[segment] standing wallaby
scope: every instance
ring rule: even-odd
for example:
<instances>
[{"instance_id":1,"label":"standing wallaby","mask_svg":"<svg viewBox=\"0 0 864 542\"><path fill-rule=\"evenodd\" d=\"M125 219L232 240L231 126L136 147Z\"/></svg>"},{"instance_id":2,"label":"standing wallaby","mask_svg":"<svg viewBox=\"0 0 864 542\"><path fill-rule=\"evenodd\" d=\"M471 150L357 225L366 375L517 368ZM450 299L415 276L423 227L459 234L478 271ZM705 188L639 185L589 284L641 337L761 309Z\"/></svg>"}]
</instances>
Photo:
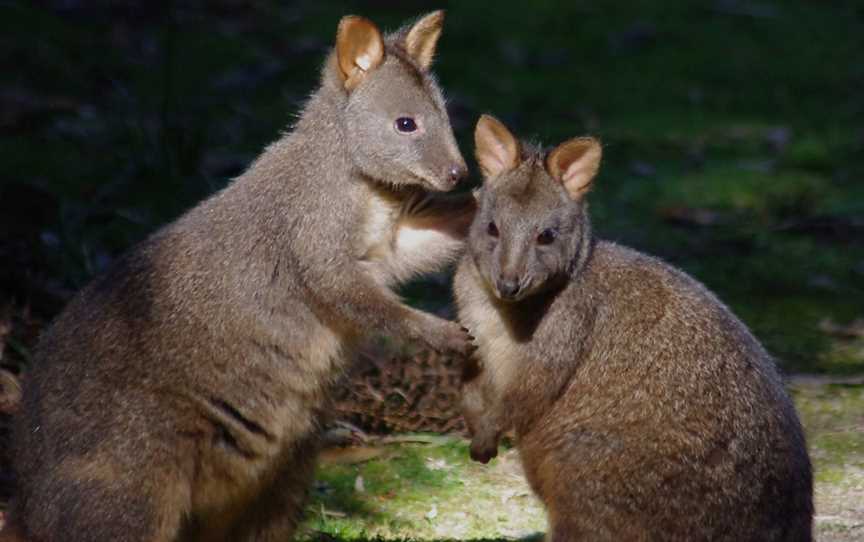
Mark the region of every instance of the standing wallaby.
<instances>
[{"instance_id":1,"label":"standing wallaby","mask_svg":"<svg viewBox=\"0 0 864 542\"><path fill-rule=\"evenodd\" d=\"M496 455L500 433L513 428L528 481L548 509L551 541L668 541L807 541L812 539L812 476L802 428L771 359L744 325L699 282L661 261L592 236L585 197L600 164L601 146L592 138L575 138L547 153L519 141L496 119L483 115L475 132L477 158L485 178L468 243L469 251L458 268L455 289L461 321L477 339L479 359L465 365L462 410L472 436L471 457L484 463Z\"/></svg>"},{"instance_id":2,"label":"standing wallaby","mask_svg":"<svg viewBox=\"0 0 864 542\"><path fill-rule=\"evenodd\" d=\"M339 23L335 48L324 65L320 89L311 97L292 132L267 148L248 170L224 189L148 239L83 290L43 335L24 385L24 397L16 424L14 461L18 485L4 539L45 542L124 541L287 541L293 534L312 473L326 394L359 337L375 332L425 344L439 351L462 355L473 348L466 331L456 324L404 306L387 287L418 272L431 271L457 255L473 215L474 203L432 196L428 191L448 191L467 172L451 130L441 93L429 71L444 15L437 11L385 38L374 24L362 17L348 16Z\"/></svg>"}]
</instances>

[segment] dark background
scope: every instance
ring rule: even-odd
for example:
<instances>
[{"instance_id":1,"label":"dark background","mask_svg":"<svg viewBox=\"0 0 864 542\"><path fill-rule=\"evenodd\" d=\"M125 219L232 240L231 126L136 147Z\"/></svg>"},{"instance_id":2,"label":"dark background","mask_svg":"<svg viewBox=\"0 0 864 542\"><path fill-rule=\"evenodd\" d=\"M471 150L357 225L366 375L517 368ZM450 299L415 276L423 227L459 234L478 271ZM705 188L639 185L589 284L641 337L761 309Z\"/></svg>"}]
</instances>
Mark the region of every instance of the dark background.
<instances>
[{"instance_id":1,"label":"dark background","mask_svg":"<svg viewBox=\"0 0 864 542\"><path fill-rule=\"evenodd\" d=\"M303 1L111 2L59 0L48 2L0 1L0 335L8 347L0 362L11 367L25 362L38 331L65 303L69 296L131 245L227 183L288 126L317 83L319 66L332 42L338 20L345 13L363 14L389 30L420 14L446 7L447 19L435 70L449 99L454 130L470 163L472 126L481 112L493 112L520 134L552 144L576 135L593 134L604 139L605 163L590 201L599 234L661 256L701 279L750 324L787 371L844 374L864 372L864 347L854 320L864 313L864 6L853 1L717 1L651 0L626 2L566 1L431 2L419 1L327 2ZM449 302L445 281L439 278L406 289L410 302L442 310Z\"/></svg>"}]
</instances>

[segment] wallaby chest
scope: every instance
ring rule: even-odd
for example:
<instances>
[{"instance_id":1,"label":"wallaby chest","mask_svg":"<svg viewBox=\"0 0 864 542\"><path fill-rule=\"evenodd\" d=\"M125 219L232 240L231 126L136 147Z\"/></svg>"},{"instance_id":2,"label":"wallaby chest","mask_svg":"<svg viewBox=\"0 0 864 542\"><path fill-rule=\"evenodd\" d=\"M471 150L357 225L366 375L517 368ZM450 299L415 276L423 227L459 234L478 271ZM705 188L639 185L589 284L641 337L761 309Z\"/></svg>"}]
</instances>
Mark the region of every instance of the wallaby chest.
<instances>
[{"instance_id":1,"label":"wallaby chest","mask_svg":"<svg viewBox=\"0 0 864 542\"><path fill-rule=\"evenodd\" d=\"M521 361L525 354L523 348L517 341L512 328L506 317L492 301L484 283L473 264L466 258L460 265L455 280L455 288L460 321L471 330L478 348L477 356L485 361L484 368L493 383L495 389L501 392L510 387Z\"/></svg>"},{"instance_id":2,"label":"wallaby chest","mask_svg":"<svg viewBox=\"0 0 864 542\"><path fill-rule=\"evenodd\" d=\"M357 241L356 253L359 260L367 262L384 263L389 262L392 258L398 220L402 211L403 199L393 192L380 187L368 186L365 190L365 203L361 211L359 234Z\"/></svg>"},{"instance_id":3,"label":"wallaby chest","mask_svg":"<svg viewBox=\"0 0 864 542\"><path fill-rule=\"evenodd\" d=\"M443 244L438 238L437 234L412 223L412 209L428 195L421 191L394 191L382 186L368 186L365 199L365 203L361 212L359 234L356 240L356 256L377 281L387 286L391 286L410 277L416 271L426 267L433 268L439 265L442 258L434 247Z\"/></svg>"}]
</instances>

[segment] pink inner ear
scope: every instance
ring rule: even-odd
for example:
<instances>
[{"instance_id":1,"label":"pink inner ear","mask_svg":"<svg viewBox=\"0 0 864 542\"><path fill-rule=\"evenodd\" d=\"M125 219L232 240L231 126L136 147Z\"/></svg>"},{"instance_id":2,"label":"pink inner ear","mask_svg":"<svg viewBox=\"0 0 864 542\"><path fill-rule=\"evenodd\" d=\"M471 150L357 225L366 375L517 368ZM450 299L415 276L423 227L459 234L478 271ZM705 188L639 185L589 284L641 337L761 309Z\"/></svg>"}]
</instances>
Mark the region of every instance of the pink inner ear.
<instances>
[{"instance_id":1,"label":"pink inner ear","mask_svg":"<svg viewBox=\"0 0 864 542\"><path fill-rule=\"evenodd\" d=\"M519 163L520 153L519 143L506 127L493 117L485 115L478 122L475 134L475 139L477 158L483 172L487 178L497 177L502 173L516 167Z\"/></svg>"},{"instance_id":2,"label":"pink inner ear","mask_svg":"<svg viewBox=\"0 0 864 542\"><path fill-rule=\"evenodd\" d=\"M355 87L368 71L376 67L383 61L384 47L381 35L374 23L362 17L354 16L346 16L341 20L337 34L337 59L346 88L350 90Z\"/></svg>"},{"instance_id":3,"label":"pink inner ear","mask_svg":"<svg viewBox=\"0 0 864 542\"><path fill-rule=\"evenodd\" d=\"M490 176L497 176L504 172L514 168L517 160L518 150L513 148L513 145L497 139L491 138L484 142L484 148L480 150L478 158L485 173Z\"/></svg>"},{"instance_id":4,"label":"pink inner ear","mask_svg":"<svg viewBox=\"0 0 864 542\"><path fill-rule=\"evenodd\" d=\"M602 152L598 143L590 138L569 141L556 148L550 156L548 169L552 176L560 181L573 198L580 196L588 190L598 169Z\"/></svg>"},{"instance_id":5,"label":"pink inner ear","mask_svg":"<svg viewBox=\"0 0 864 542\"><path fill-rule=\"evenodd\" d=\"M490 148L489 159L494 162L496 169L503 170L507 168L508 164L512 163L512 154L505 143L499 140L495 140L491 142Z\"/></svg>"},{"instance_id":6,"label":"pink inner ear","mask_svg":"<svg viewBox=\"0 0 864 542\"><path fill-rule=\"evenodd\" d=\"M585 158L572 162L565 171L562 180L565 185L576 182L583 183L590 180L595 168L592 168L590 164L586 163Z\"/></svg>"}]
</instances>

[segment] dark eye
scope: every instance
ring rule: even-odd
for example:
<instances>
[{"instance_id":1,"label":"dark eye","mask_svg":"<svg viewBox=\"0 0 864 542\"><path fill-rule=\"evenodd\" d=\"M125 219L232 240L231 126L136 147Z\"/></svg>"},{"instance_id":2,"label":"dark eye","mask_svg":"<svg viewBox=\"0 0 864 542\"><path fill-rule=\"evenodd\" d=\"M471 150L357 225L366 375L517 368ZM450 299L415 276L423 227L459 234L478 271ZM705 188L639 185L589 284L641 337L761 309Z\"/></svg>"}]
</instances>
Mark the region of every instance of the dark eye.
<instances>
[{"instance_id":1,"label":"dark eye","mask_svg":"<svg viewBox=\"0 0 864 542\"><path fill-rule=\"evenodd\" d=\"M417 128L416 122L413 118L409 117L401 117L397 119L395 124L398 131L400 132L407 133L414 132Z\"/></svg>"},{"instance_id":2,"label":"dark eye","mask_svg":"<svg viewBox=\"0 0 864 542\"><path fill-rule=\"evenodd\" d=\"M538 235L537 240L538 245L546 245L550 244L554 241L557 236L557 232L552 229L545 229Z\"/></svg>"},{"instance_id":3,"label":"dark eye","mask_svg":"<svg viewBox=\"0 0 864 542\"><path fill-rule=\"evenodd\" d=\"M487 227L487 232L490 236L495 237L497 238L499 235L499 231L495 223L491 221L490 221Z\"/></svg>"}]
</instances>

